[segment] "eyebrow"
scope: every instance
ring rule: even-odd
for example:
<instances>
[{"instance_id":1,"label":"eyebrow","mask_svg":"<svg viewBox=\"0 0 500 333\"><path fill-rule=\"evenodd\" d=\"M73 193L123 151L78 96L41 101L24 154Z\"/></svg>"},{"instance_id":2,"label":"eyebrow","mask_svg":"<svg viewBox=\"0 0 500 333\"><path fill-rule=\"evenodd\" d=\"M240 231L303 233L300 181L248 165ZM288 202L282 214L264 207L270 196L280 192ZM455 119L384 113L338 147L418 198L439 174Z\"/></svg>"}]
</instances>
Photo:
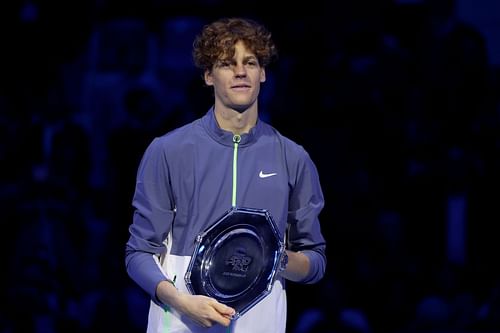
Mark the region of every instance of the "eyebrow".
<instances>
[{"instance_id":1,"label":"eyebrow","mask_svg":"<svg viewBox=\"0 0 500 333\"><path fill-rule=\"evenodd\" d=\"M247 55L249 56L244 56L242 60L243 62L247 62L253 60L257 61L258 63L258 58L254 55ZM233 58L229 60L233 61L235 59Z\"/></svg>"},{"instance_id":2,"label":"eyebrow","mask_svg":"<svg viewBox=\"0 0 500 333\"><path fill-rule=\"evenodd\" d=\"M258 58L254 55L248 55L250 56L246 56L242 59L245 61L252 60L258 60Z\"/></svg>"},{"instance_id":3,"label":"eyebrow","mask_svg":"<svg viewBox=\"0 0 500 333\"><path fill-rule=\"evenodd\" d=\"M243 62L246 62L254 60L258 62L259 64L259 62L258 58L254 55L250 55L243 57ZM234 57L232 58L222 58L217 60L216 63L227 62L225 61L231 62L235 61Z\"/></svg>"}]
</instances>

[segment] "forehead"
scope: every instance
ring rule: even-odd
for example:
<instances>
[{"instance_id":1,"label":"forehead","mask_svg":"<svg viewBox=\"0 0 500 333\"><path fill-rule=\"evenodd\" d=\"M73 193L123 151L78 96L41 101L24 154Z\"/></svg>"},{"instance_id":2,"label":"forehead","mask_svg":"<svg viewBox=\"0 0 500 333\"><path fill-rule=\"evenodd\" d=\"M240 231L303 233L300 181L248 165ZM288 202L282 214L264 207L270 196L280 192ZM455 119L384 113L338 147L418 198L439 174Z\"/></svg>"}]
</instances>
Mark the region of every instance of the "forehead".
<instances>
[{"instance_id":1,"label":"forehead","mask_svg":"<svg viewBox=\"0 0 500 333\"><path fill-rule=\"evenodd\" d=\"M246 45L243 41L239 40L233 46L233 47L227 50L220 55L219 59L229 59L234 58L238 56L249 57L256 57L255 53L249 48Z\"/></svg>"},{"instance_id":2,"label":"forehead","mask_svg":"<svg viewBox=\"0 0 500 333\"><path fill-rule=\"evenodd\" d=\"M253 53L247 46L247 45L244 41L238 40L234 45L234 49L239 51L243 53Z\"/></svg>"}]
</instances>

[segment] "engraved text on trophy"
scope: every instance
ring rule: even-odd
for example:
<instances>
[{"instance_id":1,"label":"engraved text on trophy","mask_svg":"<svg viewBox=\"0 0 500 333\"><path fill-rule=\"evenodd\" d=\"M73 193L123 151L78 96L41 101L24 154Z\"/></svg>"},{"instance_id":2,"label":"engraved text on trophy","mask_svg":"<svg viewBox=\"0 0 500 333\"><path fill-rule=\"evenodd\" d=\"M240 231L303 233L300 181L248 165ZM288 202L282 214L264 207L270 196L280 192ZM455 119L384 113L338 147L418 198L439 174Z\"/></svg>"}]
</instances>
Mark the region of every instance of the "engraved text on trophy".
<instances>
[{"instance_id":1,"label":"engraved text on trophy","mask_svg":"<svg viewBox=\"0 0 500 333\"><path fill-rule=\"evenodd\" d=\"M231 267L231 271L224 271L223 274L225 276L229 276L243 278L247 276L246 272L248 271L249 266L252 261L251 257L247 255L245 248L237 248L231 256L225 260L226 265Z\"/></svg>"}]
</instances>

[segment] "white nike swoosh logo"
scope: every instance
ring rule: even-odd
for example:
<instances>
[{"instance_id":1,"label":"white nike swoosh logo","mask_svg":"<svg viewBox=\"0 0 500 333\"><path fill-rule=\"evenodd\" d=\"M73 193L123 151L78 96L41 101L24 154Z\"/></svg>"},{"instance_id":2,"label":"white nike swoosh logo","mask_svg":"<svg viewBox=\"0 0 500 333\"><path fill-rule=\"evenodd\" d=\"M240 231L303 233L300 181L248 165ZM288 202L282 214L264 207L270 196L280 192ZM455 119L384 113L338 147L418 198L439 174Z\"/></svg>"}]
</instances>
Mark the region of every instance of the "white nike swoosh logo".
<instances>
[{"instance_id":1,"label":"white nike swoosh logo","mask_svg":"<svg viewBox=\"0 0 500 333\"><path fill-rule=\"evenodd\" d=\"M262 169L259 174L259 177L262 178L266 178L277 175L277 173L263 173Z\"/></svg>"}]
</instances>

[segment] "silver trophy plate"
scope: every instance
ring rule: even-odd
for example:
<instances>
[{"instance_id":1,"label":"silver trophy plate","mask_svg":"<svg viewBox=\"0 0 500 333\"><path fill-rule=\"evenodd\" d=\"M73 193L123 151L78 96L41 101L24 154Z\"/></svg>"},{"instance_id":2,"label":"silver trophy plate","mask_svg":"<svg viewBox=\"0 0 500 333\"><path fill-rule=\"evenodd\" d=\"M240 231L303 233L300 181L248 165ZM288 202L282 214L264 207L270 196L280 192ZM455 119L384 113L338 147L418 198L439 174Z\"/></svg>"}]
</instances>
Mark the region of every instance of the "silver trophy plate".
<instances>
[{"instance_id":1,"label":"silver trophy plate","mask_svg":"<svg viewBox=\"0 0 500 333\"><path fill-rule=\"evenodd\" d=\"M267 210L246 208L237 208L233 207L211 226L206 230L197 236L195 249L190 261L185 277L186 285L191 294L205 295L216 299L220 302L232 307L236 310L235 319L242 315L266 296L270 292L285 249L284 241L280 238L275 222Z\"/></svg>"}]
</instances>

